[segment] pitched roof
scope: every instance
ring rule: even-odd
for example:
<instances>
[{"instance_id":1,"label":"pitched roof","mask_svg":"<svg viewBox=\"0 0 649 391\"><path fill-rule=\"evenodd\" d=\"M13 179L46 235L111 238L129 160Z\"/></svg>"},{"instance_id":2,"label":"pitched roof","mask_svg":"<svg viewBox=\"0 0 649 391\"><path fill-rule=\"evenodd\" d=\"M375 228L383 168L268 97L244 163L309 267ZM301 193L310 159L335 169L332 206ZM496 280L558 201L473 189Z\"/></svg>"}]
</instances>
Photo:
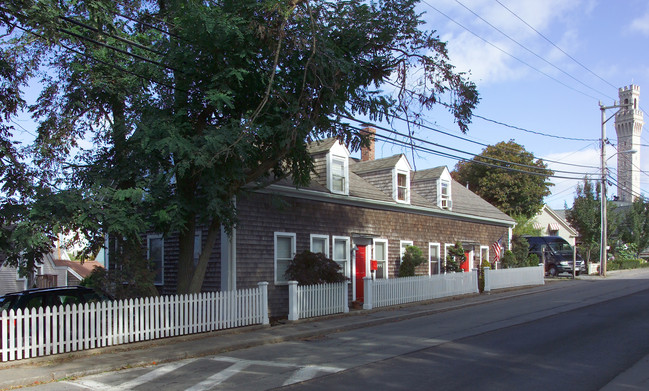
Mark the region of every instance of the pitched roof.
<instances>
[{"instance_id":1,"label":"pitched roof","mask_svg":"<svg viewBox=\"0 0 649 391\"><path fill-rule=\"evenodd\" d=\"M310 154L316 154L326 152L330 150L337 140L336 138L328 138L326 139L313 141L308 145L307 149Z\"/></svg>"},{"instance_id":2,"label":"pitched roof","mask_svg":"<svg viewBox=\"0 0 649 391\"><path fill-rule=\"evenodd\" d=\"M410 178L412 184L417 183L417 186L410 186L410 204L396 203L392 194L380 189L373 184L367 175L393 169L404 155L399 154L387 158L364 161L359 161L349 157L349 195L341 195L332 193L327 187L326 174L313 172L311 176L311 183L303 189L319 193L327 194L343 201L348 197L356 202L363 200L392 204L396 207L410 208L415 207L433 212L437 211L446 215L456 215L464 218L472 216L482 219L494 220L511 225L515 223L513 219L471 191L455 181L451 179L451 190L453 205L451 210L443 209L438 206L435 199L430 198L431 194L436 193L436 181L448 168L444 166L418 171L411 171ZM337 140L333 138L312 142L307 149L312 155L321 154L327 152L332 148ZM277 183L285 187L295 187L287 179Z\"/></svg>"},{"instance_id":3,"label":"pitched roof","mask_svg":"<svg viewBox=\"0 0 649 391\"><path fill-rule=\"evenodd\" d=\"M416 182L426 180L434 180L439 179L442 174L446 168L446 166L440 166L434 168L416 171L412 174L411 181Z\"/></svg>"},{"instance_id":4,"label":"pitched roof","mask_svg":"<svg viewBox=\"0 0 649 391\"><path fill-rule=\"evenodd\" d=\"M403 155L399 154L389 157L385 158L366 161L357 161L351 160L349 165L349 169L355 173L360 174L377 171L386 170L394 168L397 163Z\"/></svg>"},{"instance_id":5,"label":"pitched roof","mask_svg":"<svg viewBox=\"0 0 649 391\"><path fill-rule=\"evenodd\" d=\"M54 259L53 261L56 266L60 266L67 267L71 269L83 278L87 277L92 271L96 267L104 268L104 266L100 263L96 261L86 261L83 263L74 261L58 259Z\"/></svg>"}]
</instances>

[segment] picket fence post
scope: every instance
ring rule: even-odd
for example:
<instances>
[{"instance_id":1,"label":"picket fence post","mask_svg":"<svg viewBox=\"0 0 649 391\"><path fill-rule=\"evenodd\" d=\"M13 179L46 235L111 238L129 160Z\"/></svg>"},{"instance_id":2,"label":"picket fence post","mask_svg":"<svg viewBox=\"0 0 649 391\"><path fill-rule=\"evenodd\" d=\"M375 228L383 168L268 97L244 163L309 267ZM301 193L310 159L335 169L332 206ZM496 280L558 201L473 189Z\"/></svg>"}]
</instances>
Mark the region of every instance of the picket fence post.
<instances>
[{"instance_id":1,"label":"picket fence post","mask_svg":"<svg viewBox=\"0 0 649 391\"><path fill-rule=\"evenodd\" d=\"M491 289L490 284L489 274L490 272L490 267L485 267L483 268L484 276L484 292L490 292Z\"/></svg>"},{"instance_id":2,"label":"picket fence post","mask_svg":"<svg viewBox=\"0 0 649 391\"><path fill-rule=\"evenodd\" d=\"M269 319L268 310L268 288L269 282L259 282L258 285L261 292L261 309L262 321L262 325L270 325Z\"/></svg>"},{"instance_id":3,"label":"picket fence post","mask_svg":"<svg viewBox=\"0 0 649 391\"><path fill-rule=\"evenodd\" d=\"M364 298L363 309L367 310L371 310L373 307L373 297L372 293L373 285L373 281L371 277L365 277L363 278L364 290Z\"/></svg>"},{"instance_id":4,"label":"picket fence post","mask_svg":"<svg viewBox=\"0 0 649 391\"><path fill-rule=\"evenodd\" d=\"M298 281L288 281L289 295L289 310L288 321L295 321L299 319L298 306L298 298L297 291Z\"/></svg>"}]
</instances>

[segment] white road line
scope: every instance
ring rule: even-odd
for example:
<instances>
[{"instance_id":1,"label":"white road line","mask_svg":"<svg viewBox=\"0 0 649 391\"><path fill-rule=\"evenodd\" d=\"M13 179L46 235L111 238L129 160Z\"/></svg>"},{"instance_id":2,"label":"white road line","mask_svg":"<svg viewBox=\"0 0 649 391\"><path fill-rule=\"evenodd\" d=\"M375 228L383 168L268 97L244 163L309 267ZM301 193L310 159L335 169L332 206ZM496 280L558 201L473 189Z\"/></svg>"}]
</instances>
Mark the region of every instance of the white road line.
<instances>
[{"instance_id":1,"label":"white road line","mask_svg":"<svg viewBox=\"0 0 649 391\"><path fill-rule=\"evenodd\" d=\"M319 372L319 368L308 366L307 367L303 367L293 373L293 375L283 383L283 387L284 386L304 381L311 379Z\"/></svg>"},{"instance_id":2,"label":"white road line","mask_svg":"<svg viewBox=\"0 0 649 391\"><path fill-rule=\"evenodd\" d=\"M143 375L121 384L117 385L110 385L92 380L88 379L83 379L72 381L67 381L66 383L80 386L88 388L92 390L130 390L142 384L146 383L177 369L198 359L192 359L168 364L164 364L157 368Z\"/></svg>"},{"instance_id":3,"label":"white road line","mask_svg":"<svg viewBox=\"0 0 649 391\"><path fill-rule=\"evenodd\" d=\"M186 389L186 391L202 391L207 390L221 383L240 372L251 364L244 362L237 362L222 371L211 376L197 384L191 387Z\"/></svg>"},{"instance_id":4,"label":"white road line","mask_svg":"<svg viewBox=\"0 0 649 391\"><path fill-rule=\"evenodd\" d=\"M69 381L65 381L61 382L74 386L90 390L109 390L114 387L92 380L80 379L82 380Z\"/></svg>"}]
</instances>

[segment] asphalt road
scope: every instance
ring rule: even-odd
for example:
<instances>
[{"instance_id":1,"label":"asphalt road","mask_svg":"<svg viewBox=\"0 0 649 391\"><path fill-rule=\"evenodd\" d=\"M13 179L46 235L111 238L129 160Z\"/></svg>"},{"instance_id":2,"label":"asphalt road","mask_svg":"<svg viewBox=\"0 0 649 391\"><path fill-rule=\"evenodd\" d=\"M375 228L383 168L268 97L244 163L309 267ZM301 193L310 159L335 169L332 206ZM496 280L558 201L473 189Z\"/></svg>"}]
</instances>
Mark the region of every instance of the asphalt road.
<instances>
[{"instance_id":1,"label":"asphalt road","mask_svg":"<svg viewBox=\"0 0 649 391\"><path fill-rule=\"evenodd\" d=\"M84 377L35 387L38 391L55 390L266 390L270 389L303 390L469 390L599 390L621 373L649 354L649 271L630 278L593 281L564 281L551 283L547 290L515 297L356 330L344 331L302 341L260 346L217 355Z\"/></svg>"},{"instance_id":2,"label":"asphalt road","mask_svg":"<svg viewBox=\"0 0 649 391\"><path fill-rule=\"evenodd\" d=\"M355 390L359 389L400 390L549 390L598 390L649 353L649 289L637 293L547 317L457 339L344 371L287 388L303 390Z\"/></svg>"}]
</instances>

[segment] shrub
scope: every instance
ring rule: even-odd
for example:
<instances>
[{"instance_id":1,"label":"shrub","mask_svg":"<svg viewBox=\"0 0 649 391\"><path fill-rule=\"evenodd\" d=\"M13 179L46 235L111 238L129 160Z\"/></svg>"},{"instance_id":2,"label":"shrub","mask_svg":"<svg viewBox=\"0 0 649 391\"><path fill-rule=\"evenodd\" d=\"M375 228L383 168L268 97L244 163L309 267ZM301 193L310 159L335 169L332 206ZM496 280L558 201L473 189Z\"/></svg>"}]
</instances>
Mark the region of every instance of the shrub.
<instances>
[{"instance_id":1,"label":"shrub","mask_svg":"<svg viewBox=\"0 0 649 391\"><path fill-rule=\"evenodd\" d=\"M515 256L513 252L509 250L505 250L505 251L501 260L502 267L505 268L513 268L518 267L518 264Z\"/></svg>"},{"instance_id":2,"label":"shrub","mask_svg":"<svg viewBox=\"0 0 649 391\"><path fill-rule=\"evenodd\" d=\"M402 261L399 266L398 277L406 277L415 276L415 271L417 266L421 265L425 260L422 250L418 247L414 246L406 246L405 252L402 258Z\"/></svg>"},{"instance_id":3,"label":"shrub","mask_svg":"<svg viewBox=\"0 0 649 391\"><path fill-rule=\"evenodd\" d=\"M462 245L460 242L456 242L454 246L448 249L448 254L446 258L446 263L444 266L444 271L449 272L462 272L461 264L466 260L466 256Z\"/></svg>"},{"instance_id":4,"label":"shrub","mask_svg":"<svg viewBox=\"0 0 649 391\"><path fill-rule=\"evenodd\" d=\"M478 277L478 282L479 292L484 292L485 284L484 272L484 268L492 268L492 264L486 259L483 259L480 266Z\"/></svg>"},{"instance_id":5,"label":"shrub","mask_svg":"<svg viewBox=\"0 0 649 391\"><path fill-rule=\"evenodd\" d=\"M305 251L295 256L290 262L286 272L287 279L296 281L301 285L312 285L326 283L334 283L346 281L347 279L341 272L341 268L339 264L321 253L314 253L309 251Z\"/></svg>"}]
</instances>

